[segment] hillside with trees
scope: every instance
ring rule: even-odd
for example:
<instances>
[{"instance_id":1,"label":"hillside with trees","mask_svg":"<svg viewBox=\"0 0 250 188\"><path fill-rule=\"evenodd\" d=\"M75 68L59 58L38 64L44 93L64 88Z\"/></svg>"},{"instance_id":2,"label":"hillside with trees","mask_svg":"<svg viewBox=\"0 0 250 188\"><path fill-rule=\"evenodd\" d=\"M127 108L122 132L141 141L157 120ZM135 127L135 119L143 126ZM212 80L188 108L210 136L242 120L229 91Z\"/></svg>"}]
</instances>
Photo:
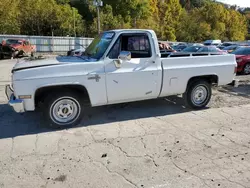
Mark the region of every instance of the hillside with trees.
<instances>
[{"instance_id":1,"label":"hillside with trees","mask_svg":"<svg viewBox=\"0 0 250 188\"><path fill-rule=\"evenodd\" d=\"M101 9L100 15L101 23L101 30L121 28L147 28L155 30L159 38L163 40L197 42L203 41L207 39L235 40L245 40L248 32L248 23L250 19L250 14L248 9L239 11L234 7L229 7L221 3L209 0L115 0L103 0L104 5ZM14 34L37 35L51 35L64 36L68 35L72 36L76 35L79 36L94 37L97 33L97 18L96 7L93 6L93 0L0 0L0 34Z\"/></svg>"}]
</instances>

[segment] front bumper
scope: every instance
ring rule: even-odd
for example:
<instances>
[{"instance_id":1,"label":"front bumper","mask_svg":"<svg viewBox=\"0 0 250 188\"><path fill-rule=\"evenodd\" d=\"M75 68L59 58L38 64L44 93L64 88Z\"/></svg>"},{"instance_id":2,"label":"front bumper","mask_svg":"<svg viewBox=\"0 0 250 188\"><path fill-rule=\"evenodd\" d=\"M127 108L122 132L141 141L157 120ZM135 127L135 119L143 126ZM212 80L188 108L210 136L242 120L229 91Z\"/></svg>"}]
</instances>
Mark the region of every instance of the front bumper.
<instances>
[{"instance_id":1,"label":"front bumper","mask_svg":"<svg viewBox=\"0 0 250 188\"><path fill-rule=\"evenodd\" d=\"M16 99L15 95L14 97L14 93L10 86L11 85L6 85L5 90L5 92L9 102L8 103L14 110L14 111L18 113L22 113L25 112L23 101L24 100L18 99Z\"/></svg>"}]
</instances>

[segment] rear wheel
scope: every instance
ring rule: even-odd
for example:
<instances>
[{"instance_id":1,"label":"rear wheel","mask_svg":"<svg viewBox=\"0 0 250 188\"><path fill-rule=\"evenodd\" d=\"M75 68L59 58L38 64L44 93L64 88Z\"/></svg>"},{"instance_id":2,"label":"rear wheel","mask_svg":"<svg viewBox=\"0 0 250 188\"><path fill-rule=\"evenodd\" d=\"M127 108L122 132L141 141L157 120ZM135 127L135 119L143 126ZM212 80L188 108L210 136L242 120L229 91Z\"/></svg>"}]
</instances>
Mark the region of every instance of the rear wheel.
<instances>
[{"instance_id":1,"label":"rear wheel","mask_svg":"<svg viewBox=\"0 0 250 188\"><path fill-rule=\"evenodd\" d=\"M205 107L210 101L212 93L211 86L211 84L204 80L197 80L195 81L194 81L189 84L185 93L184 96L185 101L188 106L194 109L200 109Z\"/></svg>"},{"instance_id":2,"label":"rear wheel","mask_svg":"<svg viewBox=\"0 0 250 188\"><path fill-rule=\"evenodd\" d=\"M45 100L43 110L46 120L49 126L55 128L68 128L76 125L79 124L82 118L83 114L83 108L82 101L78 95L77 93L69 92L62 92L58 93L54 93L52 94L53 96L46 99Z\"/></svg>"},{"instance_id":3,"label":"rear wheel","mask_svg":"<svg viewBox=\"0 0 250 188\"><path fill-rule=\"evenodd\" d=\"M249 63L247 64L246 64L243 70L243 73L247 75L250 74L250 63Z\"/></svg>"}]
</instances>

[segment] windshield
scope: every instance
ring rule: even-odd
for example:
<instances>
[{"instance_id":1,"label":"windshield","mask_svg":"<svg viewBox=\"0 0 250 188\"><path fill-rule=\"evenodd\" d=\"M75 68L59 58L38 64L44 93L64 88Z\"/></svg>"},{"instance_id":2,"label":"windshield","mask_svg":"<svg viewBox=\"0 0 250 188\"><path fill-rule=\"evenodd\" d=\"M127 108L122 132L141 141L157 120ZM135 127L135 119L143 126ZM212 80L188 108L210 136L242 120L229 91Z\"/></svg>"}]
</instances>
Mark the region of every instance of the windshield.
<instances>
[{"instance_id":1,"label":"windshield","mask_svg":"<svg viewBox=\"0 0 250 188\"><path fill-rule=\"evenodd\" d=\"M6 40L6 44L22 44L22 42L18 40L11 39L7 39L9 40Z\"/></svg>"},{"instance_id":2,"label":"windshield","mask_svg":"<svg viewBox=\"0 0 250 188\"><path fill-rule=\"evenodd\" d=\"M115 33L113 32L106 32L101 34L93 40L91 44L89 45L85 51L84 55L86 55L91 58L96 59L100 59L103 55L109 46L112 40L115 35Z\"/></svg>"},{"instance_id":3,"label":"windshield","mask_svg":"<svg viewBox=\"0 0 250 188\"><path fill-rule=\"evenodd\" d=\"M239 48L232 52L232 54L239 55L250 55L250 48L246 47L248 48Z\"/></svg>"}]
</instances>

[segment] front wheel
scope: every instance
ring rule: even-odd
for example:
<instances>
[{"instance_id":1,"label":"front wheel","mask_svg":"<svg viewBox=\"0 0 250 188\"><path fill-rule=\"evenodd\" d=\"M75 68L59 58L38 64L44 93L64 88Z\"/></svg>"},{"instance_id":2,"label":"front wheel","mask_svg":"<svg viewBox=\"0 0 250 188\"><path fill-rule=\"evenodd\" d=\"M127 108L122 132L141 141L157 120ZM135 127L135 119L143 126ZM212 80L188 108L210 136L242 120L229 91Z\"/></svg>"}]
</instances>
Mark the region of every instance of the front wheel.
<instances>
[{"instance_id":1,"label":"front wheel","mask_svg":"<svg viewBox=\"0 0 250 188\"><path fill-rule=\"evenodd\" d=\"M192 82L188 85L188 86L186 91L184 95L184 99L187 105L192 108L195 109L201 109L205 107L210 101L212 93L211 84L204 80L197 80Z\"/></svg>"},{"instance_id":2,"label":"front wheel","mask_svg":"<svg viewBox=\"0 0 250 188\"><path fill-rule=\"evenodd\" d=\"M53 93L51 97L45 99L43 111L46 119L50 127L55 128L68 128L76 125L79 124L82 118L83 114L83 108L82 101L78 95L78 94L71 92L62 92L58 93Z\"/></svg>"}]
</instances>

